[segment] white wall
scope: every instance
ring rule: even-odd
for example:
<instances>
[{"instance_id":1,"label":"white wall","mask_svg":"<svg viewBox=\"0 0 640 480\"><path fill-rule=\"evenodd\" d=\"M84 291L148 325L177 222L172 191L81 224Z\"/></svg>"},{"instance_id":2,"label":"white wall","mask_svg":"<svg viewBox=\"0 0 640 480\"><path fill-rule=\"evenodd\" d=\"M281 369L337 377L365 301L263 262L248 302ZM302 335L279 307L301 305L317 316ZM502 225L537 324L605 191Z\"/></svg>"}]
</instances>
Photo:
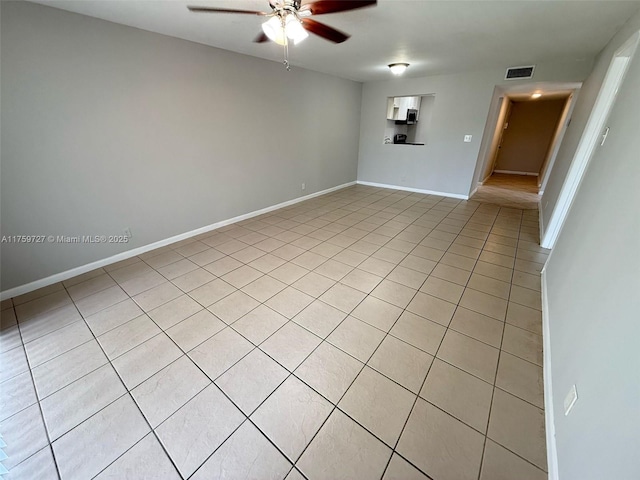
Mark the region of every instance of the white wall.
<instances>
[{"instance_id":1,"label":"white wall","mask_svg":"<svg viewBox=\"0 0 640 480\"><path fill-rule=\"evenodd\" d=\"M361 91L362 84L297 68L288 73L282 65L35 4L3 1L1 32L2 107L1 112L1 235L75 235L120 234L126 226L135 234L128 245L2 245L2 291L100 259L223 220L301 196L301 182L307 183L304 195L356 180Z\"/></svg>"},{"instance_id":2,"label":"white wall","mask_svg":"<svg viewBox=\"0 0 640 480\"><path fill-rule=\"evenodd\" d=\"M456 74L415 78L394 78L390 81L365 83L363 88L358 171L358 180L467 196L470 191L486 121L495 86L504 83L505 67ZM385 134L387 97L430 93L435 95L428 144L423 147L408 148L381 144ZM537 65L534 81L574 82L583 80L591 70L592 64L591 60L582 62L570 61ZM463 143L464 134L473 134L472 143ZM506 83L514 85L518 81Z\"/></svg>"},{"instance_id":3,"label":"white wall","mask_svg":"<svg viewBox=\"0 0 640 480\"><path fill-rule=\"evenodd\" d=\"M640 298L640 191L637 187L640 183L640 52L636 52L608 122L610 133L604 146L597 148L554 249L546 265L546 276L553 404L559 473L560 480L584 480L599 479L634 480L640 478ZM575 109L574 121L582 125L589 106L598 90L613 54L640 26L640 14L636 14L614 38L600 55L593 73L586 82ZM563 399L573 384L577 386L578 400L569 416L563 416ZM564 178L557 167L552 176L556 183ZM545 198L552 193L550 179Z\"/></svg>"}]
</instances>

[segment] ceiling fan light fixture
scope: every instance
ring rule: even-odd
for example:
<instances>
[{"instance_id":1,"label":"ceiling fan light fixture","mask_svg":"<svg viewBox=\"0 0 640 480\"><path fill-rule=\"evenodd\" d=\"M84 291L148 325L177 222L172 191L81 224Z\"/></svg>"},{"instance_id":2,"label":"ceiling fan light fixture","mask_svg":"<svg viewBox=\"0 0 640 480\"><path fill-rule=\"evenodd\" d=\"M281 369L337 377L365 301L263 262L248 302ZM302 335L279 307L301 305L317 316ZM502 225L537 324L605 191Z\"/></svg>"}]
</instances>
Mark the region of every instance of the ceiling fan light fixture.
<instances>
[{"instance_id":1,"label":"ceiling fan light fixture","mask_svg":"<svg viewBox=\"0 0 640 480\"><path fill-rule=\"evenodd\" d=\"M409 64L407 63L394 63L388 65L389 68L394 75L400 75L404 73L404 71L408 68Z\"/></svg>"},{"instance_id":2,"label":"ceiling fan light fixture","mask_svg":"<svg viewBox=\"0 0 640 480\"><path fill-rule=\"evenodd\" d=\"M287 44L287 37L285 33L285 29L283 27L283 23L279 15L275 15L267 21L262 24L262 29L266 36L271 40L278 44L283 46Z\"/></svg>"},{"instance_id":3,"label":"ceiling fan light fixture","mask_svg":"<svg viewBox=\"0 0 640 480\"><path fill-rule=\"evenodd\" d=\"M302 24L294 14L290 14L286 16L285 24L285 28L286 36L294 42L294 44L298 44L309 36L309 35L302 25Z\"/></svg>"}]
</instances>

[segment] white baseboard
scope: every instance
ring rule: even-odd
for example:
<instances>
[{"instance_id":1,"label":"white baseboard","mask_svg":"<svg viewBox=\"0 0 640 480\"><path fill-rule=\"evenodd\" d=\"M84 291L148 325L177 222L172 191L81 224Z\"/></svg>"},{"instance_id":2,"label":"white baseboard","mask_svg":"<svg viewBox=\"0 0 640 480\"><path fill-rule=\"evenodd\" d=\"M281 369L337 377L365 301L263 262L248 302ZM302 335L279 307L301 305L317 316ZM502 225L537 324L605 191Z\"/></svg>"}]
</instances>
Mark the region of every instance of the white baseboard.
<instances>
[{"instance_id":1,"label":"white baseboard","mask_svg":"<svg viewBox=\"0 0 640 480\"><path fill-rule=\"evenodd\" d=\"M443 192L422 189L393 185L385 184L363 181L358 180L356 183L362 185L378 187L411 192L442 196L447 197L459 199L468 200L470 196L465 195Z\"/></svg>"},{"instance_id":2,"label":"white baseboard","mask_svg":"<svg viewBox=\"0 0 640 480\"><path fill-rule=\"evenodd\" d=\"M356 181L350 182L297 198L225 220L174 236L140 247L120 253L110 257L92 262L88 264L73 268L30 283L9 289L0 293L0 300L11 298L63 281L88 272L147 252L170 244L238 222L326 194L355 185Z\"/></svg>"},{"instance_id":3,"label":"white baseboard","mask_svg":"<svg viewBox=\"0 0 640 480\"><path fill-rule=\"evenodd\" d=\"M494 173L510 174L519 175L534 176L538 176L538 172L526 172L520 171L500 170L494 170Z\"/></svg>"},{"instance_id":4,"label":"white baseboard","mask_svg":"<svg viewBox=\"0 0 640 480\"><path fill-rule=\"evenodd\" d=\"M541 246L545 248L549 248L544 245L542 241L544 238L545 228L541 203L542 202L542 198L540 197L538 201L538 208L539 230L539 235Z\"/></svg>"},{"instance_id":5,"label":"white baseboard","mask_svg":"<svg viewBox=\"0 0 640 480\"><path fill-rule=\"evenodd\" d=\"M477 192L478 188L479 187L477 187L473 189L470 193L468 197L469 198L470 198Z\"/></svg>"},{"instance_id":6,"label":"white baseboard","mask_svg":"<svg viewBox=\"0 0 640 480\"><path fill-rule=\"evenodd\" d=\"M546 276L546 268L542 268L541 277L542 311L543 331L543 366L544 388L545 423L547 452L548 476L548 480L559 480L557 452L555 430L553 400L551 366L550 337L550 332Z\"/></svg>"}]
</instances>

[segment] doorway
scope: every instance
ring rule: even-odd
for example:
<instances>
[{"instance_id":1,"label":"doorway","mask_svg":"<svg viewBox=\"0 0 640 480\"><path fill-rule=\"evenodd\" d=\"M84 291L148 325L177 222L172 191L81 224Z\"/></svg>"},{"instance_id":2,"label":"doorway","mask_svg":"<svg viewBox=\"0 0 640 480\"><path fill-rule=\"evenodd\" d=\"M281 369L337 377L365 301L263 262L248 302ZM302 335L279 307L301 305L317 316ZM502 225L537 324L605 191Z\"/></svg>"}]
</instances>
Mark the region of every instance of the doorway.
<instances>
[{"instance_id":1,"label":"doorway","mask_svg":"<svg viewBox=\"0 0 640 480\"><path fill-rule=\"evenodd\" d=\"M552 156L571 98L569 93L550 94L547 98L542 98L540 92L534 96L504 96L503 106L496 131L496 137L491 154L491 160L487 165L482 183L491 183L498 173L503 180L504 175L527 176L534 178L514 180L513 184L521 184L529 190L530 184L541 186L540 178Z\"/></svg>"},{"instance_id":2,"label":"doorway","mask_svg":"<svg viewBox=\"0 0 640 480\"><path fill-rule=\"evenodd\" d=\"M516 208L538 209L539 200L553 166L558 149L568 125L580 83L533 83L511 86L496 86L483 137L473 182L477 187L470 193L471 197L488 201L492 198L503 205L510 204Z\"/></svg>"},{"instance_id":3,"label":"doorway","mask_svg":"<svg viewBox=\"0 0 640 480\"><path fill-rule=\"evenodd\" d=\"M519 100L509 99L509 104L505 121L501 130L502 134L499 142L493 167L493 172L503 174L522 175L538 177L551 149L554 136L569 96L561 96L557 98L545 99L529 99Z\"/></svg>"}]
</instances>

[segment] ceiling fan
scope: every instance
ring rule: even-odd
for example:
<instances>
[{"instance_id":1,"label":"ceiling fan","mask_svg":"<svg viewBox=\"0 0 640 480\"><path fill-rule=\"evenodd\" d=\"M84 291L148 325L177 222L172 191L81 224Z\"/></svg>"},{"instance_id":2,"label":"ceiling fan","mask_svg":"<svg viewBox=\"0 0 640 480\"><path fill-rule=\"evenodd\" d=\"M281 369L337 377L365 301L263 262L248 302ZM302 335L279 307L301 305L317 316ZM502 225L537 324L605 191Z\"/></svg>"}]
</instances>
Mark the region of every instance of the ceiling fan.
<instances>
[{"instance_id":1,"label":"ceiling fan","mask_svg":"<svg viewBox=\"0 0 640 480\"><path fill-rule=\"evenodd\" d=\"M308 3L301 4L301 0L269 0L271 11L267 12L210 7L188 6L187 8L193 12L246 14L270 17L262 26L263 31L255 38L253 42L262 43L270 39L281 45L287 46L290 40L297 44L308 36L308 31L334 43L341 43L349 39L349 35L322 23L309 18L309 16L341 12L376 5L377 0L319 0Z\"/></svg>"}]
</instances>

